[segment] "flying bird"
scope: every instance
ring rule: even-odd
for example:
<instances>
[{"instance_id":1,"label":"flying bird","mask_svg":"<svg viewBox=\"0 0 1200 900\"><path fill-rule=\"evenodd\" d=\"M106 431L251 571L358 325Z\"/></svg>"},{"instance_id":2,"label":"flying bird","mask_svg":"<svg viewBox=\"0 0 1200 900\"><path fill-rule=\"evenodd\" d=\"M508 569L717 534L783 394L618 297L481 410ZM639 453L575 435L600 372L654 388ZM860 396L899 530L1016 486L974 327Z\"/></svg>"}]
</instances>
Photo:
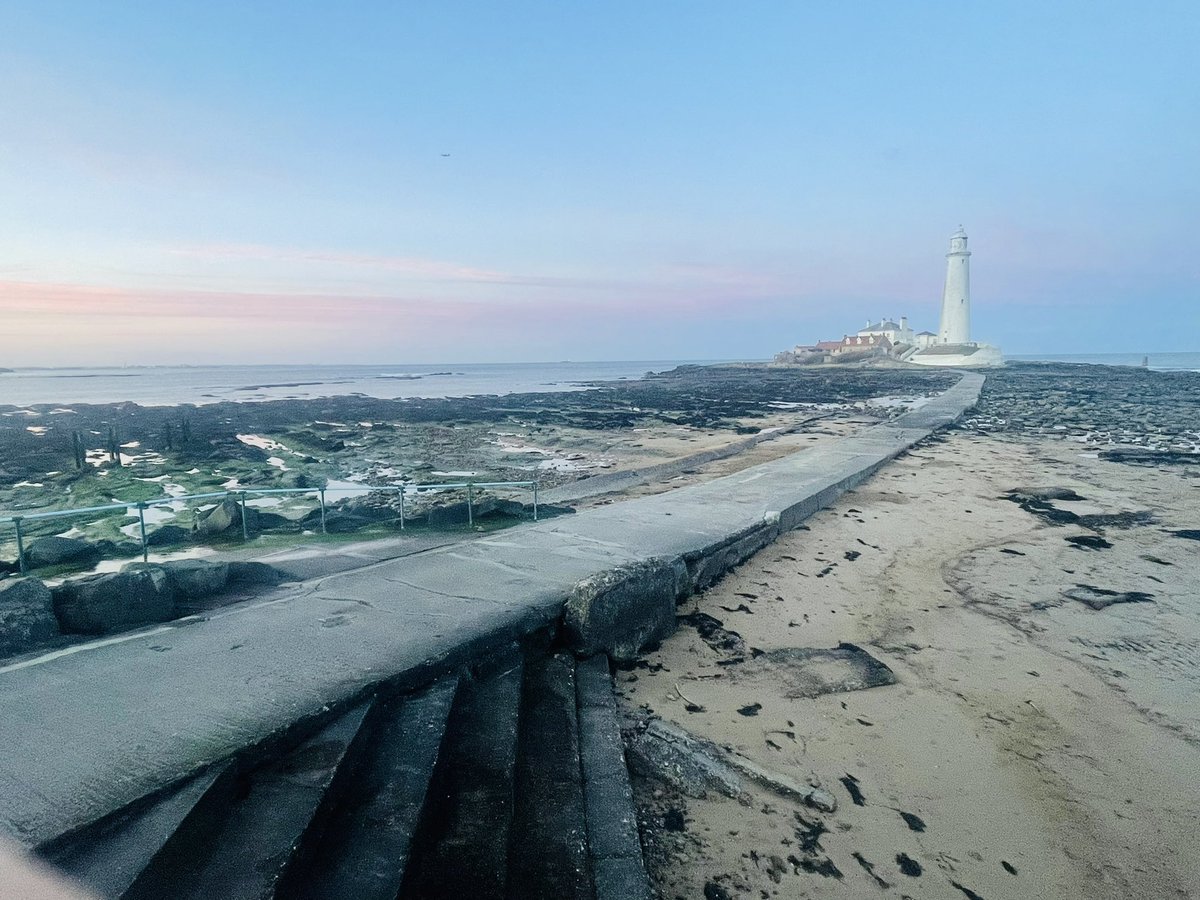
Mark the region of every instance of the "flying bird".
<instances>
[{"instance_id":1,"label":"flying bird","mask_svg":"<svg viewBox=\"0 0 1200 900\"><path fill-rule=\"evenodd\" d=\"M449 153L441 153L440 155L443 157L449 157L452 155Z\"/></svg>"}]
</instances>

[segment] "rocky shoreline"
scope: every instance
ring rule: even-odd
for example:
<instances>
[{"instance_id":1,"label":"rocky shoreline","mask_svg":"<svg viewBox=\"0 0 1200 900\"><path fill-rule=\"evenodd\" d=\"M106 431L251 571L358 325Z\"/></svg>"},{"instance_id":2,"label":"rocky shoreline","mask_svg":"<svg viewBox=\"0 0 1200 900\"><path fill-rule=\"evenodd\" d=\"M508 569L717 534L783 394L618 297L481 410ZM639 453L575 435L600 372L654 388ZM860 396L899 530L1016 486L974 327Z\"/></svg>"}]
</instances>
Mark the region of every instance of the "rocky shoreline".
<instances>
[{"instance_id":1,"label":"rocky shoreline","mask_svg":"<svg viewBox=\"0 0 1200 900\"><path fill-rule=\"evenodd\" d=\"M135 503L209 492L330 486L324 531L335 534L395 530L399 516L397 495L368 492L359 486L536 480L545 490L573 484L596 475L641 470L721 448L771 429L789 429L821 410L820 432L835 419L877 421L899 414L905 403L872 403L873 397L920 399L955 380L949 373L870 371L792 373L751 366L681 368L635 382L599 383L584 391L438 399L384 400L362 396L172 407L143 407L132 404L0 407L0 510L9 515L128 502L130 508L82 521L53 520L25 525L27 538L84 542L88 547L55 544L62 553L37 559L44 566L92 564L94 556L128 557L140 551ZM147 544L157 550L183 547L198 540L241 540L240 512L215 501L192 507L181 501L154 507ZM247 505L247 530L253 534L319 533L320 512L311 496L251 499ZM468 519L464 491L444 491L409 500L408 524L434 528L462 528ZM504 491L478 497L479 527L501 527L530 516L528 491ZM0 530L0 559L16 560L13 536Z\"/></svg>"}]
</instances>

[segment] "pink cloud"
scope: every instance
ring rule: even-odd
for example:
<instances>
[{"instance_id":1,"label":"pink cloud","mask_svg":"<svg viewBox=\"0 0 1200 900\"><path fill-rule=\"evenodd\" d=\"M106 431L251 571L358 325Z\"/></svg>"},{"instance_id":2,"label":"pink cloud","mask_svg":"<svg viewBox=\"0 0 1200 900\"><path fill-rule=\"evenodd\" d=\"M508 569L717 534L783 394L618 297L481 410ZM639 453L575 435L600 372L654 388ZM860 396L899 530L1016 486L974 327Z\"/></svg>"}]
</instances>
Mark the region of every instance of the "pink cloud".
<instances>
[{"instance_id":1,"label":"pink cloud","mask_svg":"<svg viewBox=\"0 0 1200 900\"><path fill-rule=\"evenodd\" d=\"M244 259L270 261L331 263L359 268L379 269L434 280L494 283L529 283L545 280L536 278L438 260L337 251L281 247L256 244L211 244L207 245L190 245L172 248L169 253L205 259Z\"/></svg>"},{"instance_id":2,"label":"pink cloud","mask_svg":"<svg viewBox=\"0 0 1200 900\"><path fill-rule=\"evenodd\" d=\"M782 298L744 298L713 285L701 290L651 286L619 291L603 298L564 291L552 296L433 298L419 294L363 296L290 292L259 293L235 291L128 289L65 283L42 283L0 280L0 313L15 318L46 318L98 316L108 319L225 319L233 321L303 322L332 325L350 322L402 324L409 329L432 325L484 326L494 321L530 325L614 316L640 321L670 319L682 316L716 316L772 309L787 301Z\"/></svg>"}]
</instances>

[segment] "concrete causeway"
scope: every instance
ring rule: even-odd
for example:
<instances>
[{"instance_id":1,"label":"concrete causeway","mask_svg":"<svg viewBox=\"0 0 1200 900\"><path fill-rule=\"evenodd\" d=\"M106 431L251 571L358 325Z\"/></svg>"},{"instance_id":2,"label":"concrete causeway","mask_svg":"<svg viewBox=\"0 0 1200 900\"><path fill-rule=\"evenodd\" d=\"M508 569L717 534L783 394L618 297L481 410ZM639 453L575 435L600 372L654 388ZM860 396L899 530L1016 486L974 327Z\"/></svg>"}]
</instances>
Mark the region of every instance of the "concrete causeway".
<instances>
[{"instance_id":1,"label":"concrete causeway","mask_svg":"<svg viewBox=\"0 0 1200 900\"><path fill-rule=\"evenodd\" d=\"M419 687L476 654L561 620L568 595L585 579L649 561L666 561L685 571L693 586L701 586L866 478L898 453L957 418L977 400L984 376L968 372L955 386L917 410L836 442L696 485L613 504L282 587L252 602L0 667L0 830L29 847L57 837L246 748L268 743L291 727L351 703L383 680Z\"/></svg>"}]
</instances>

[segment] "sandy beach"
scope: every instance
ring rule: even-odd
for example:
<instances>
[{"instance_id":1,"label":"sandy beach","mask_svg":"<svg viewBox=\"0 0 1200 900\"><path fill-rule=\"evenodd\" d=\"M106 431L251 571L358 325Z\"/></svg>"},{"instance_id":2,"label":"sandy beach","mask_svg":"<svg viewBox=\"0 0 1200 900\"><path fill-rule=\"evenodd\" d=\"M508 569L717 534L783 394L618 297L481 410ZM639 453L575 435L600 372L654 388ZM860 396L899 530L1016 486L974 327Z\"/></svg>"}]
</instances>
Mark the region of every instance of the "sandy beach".
<instances>
[{"instance_id":1,"label":"sandy beach","mask_svg":"<svg viewBox=\"0 0 1200 900\"><path fill-rule=\"evenodd\" d=\"M1002 898L1159 898L1200 896L1200 861L1195 854L1200 804L1200 610L1194 598L1200 575L1195 494L1200 465L1136 466L1100 459L1084 435L993 434L969 428L930 439L680 609L680 629L638 667L617 676L632 731L655 715L796 782L819 785L837 798L837 810L827 814L748 782L743 797L691 797L657 777L637 778L636 787L649 866L663 898L839 897ZM786 648L831 648L853 643L892 670L895 684L822 693L806 688L823 677L836 681L836 664L790 658Z\"/></svg>"}]
</instances>

